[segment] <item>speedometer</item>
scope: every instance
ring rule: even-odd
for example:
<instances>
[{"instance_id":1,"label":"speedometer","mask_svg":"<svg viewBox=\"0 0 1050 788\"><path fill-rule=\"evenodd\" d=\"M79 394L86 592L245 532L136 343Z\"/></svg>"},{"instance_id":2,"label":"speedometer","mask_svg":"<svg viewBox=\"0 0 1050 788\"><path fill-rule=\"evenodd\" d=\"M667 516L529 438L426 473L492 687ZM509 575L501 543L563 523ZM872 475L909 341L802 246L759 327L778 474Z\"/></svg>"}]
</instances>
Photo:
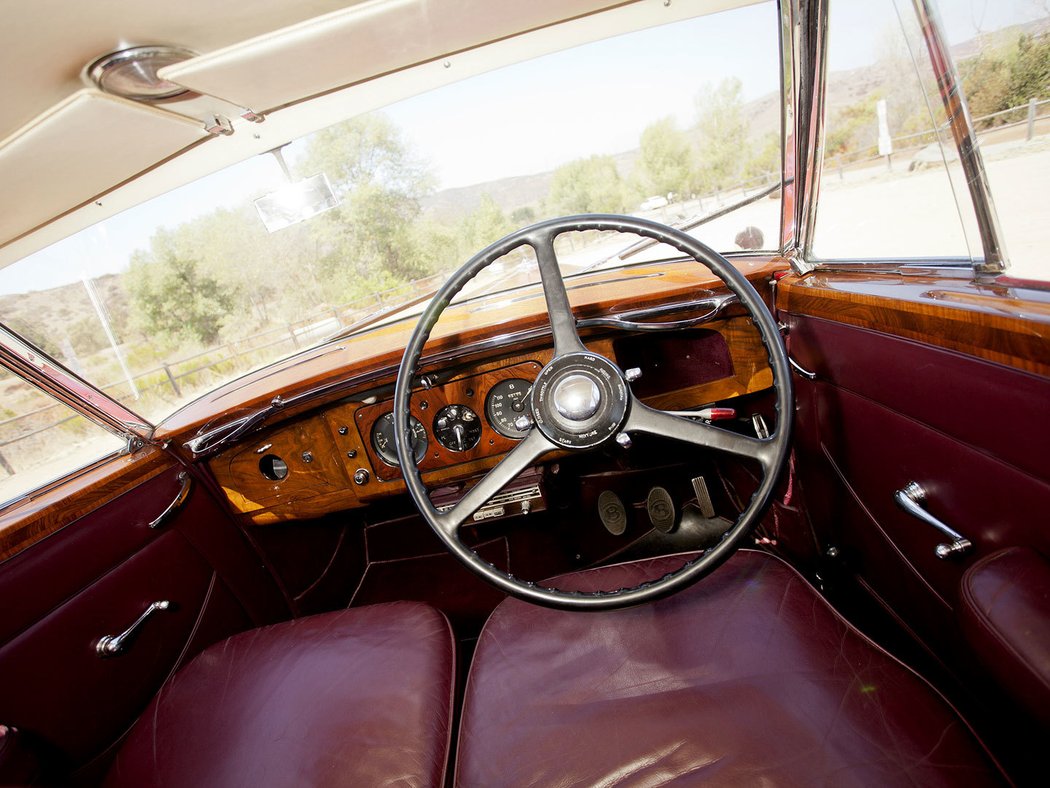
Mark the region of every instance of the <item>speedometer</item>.
<instances>
[{"instance_id":1,"label":"speedometer","mask_svg":"<svg viewBox=\"0 0 1050 788\"><path fill-rule=\"evenodd\" d=\"M373 447L380 458L391 466L399 466L395 445L394 418L393 412L388 412L376 420L372 428L371 437ZM425 427L414 416L409 416L409 439L417 465L425 455L428 447L428 439Z\"/></svg>"},{"instance_id":2,"label":"speedometer","mask_svg":"<svg viewBox=\"0 0 1050 788\"><path fill-rule=\"evenodd\" d=\"M527 411L532 384L529 380L518 378L511 378L499 382L490 389L486 402L486 415L494 430L505 437L516 439L524 438L528 431L516 428L513 423Z\"/></svg>"}]
</instances>

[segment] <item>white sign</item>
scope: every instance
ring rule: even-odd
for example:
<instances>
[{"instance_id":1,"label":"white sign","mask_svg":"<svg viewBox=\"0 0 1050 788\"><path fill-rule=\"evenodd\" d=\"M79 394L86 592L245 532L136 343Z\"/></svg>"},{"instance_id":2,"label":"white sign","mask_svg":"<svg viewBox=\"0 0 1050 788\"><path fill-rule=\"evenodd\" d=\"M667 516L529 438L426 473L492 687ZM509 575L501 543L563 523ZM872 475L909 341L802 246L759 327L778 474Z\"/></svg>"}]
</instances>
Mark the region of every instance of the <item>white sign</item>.
<instances>
[{"instance_id":1,"label":"white sign","mask_svg":"<svg viewBox=\"0 0 1050 788\"><path fill-rule=\"evenodd\" d=\"M878 122L878 152L880 156L887 156L893 153L892 142L888 126L887 115L887 106L885 100L879 100L876 106Z\"/></svg>"}]
</instances>

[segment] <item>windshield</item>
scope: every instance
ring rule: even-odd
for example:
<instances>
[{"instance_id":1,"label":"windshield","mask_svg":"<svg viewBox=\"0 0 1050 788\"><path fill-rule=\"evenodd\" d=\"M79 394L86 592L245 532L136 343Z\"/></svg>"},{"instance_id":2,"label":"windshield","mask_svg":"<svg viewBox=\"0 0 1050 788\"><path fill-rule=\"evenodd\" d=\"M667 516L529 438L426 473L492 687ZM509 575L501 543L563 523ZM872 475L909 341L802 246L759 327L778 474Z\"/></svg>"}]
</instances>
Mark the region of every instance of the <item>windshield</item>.
<instances>
[{"instance_id":1,"label":"windshield","mask_svg":"<svg viewBox=\"0 0 1050 788\"><path fill-rule=\"evenodd\" d=\"M688 228L723 253L773 249L779 238L781 166L778 19L775 3L764 3L603 39L464 79L320 130L273 152L254 157L106 220L0 271L0 321L154 423L204 392L247 372L369 322L378 312L421 301L474 253L513 230L541 219L576 213L629 213ZM596 234L563 238L559 251L564 274L611 267L669 255L667 248L627 249L629 236ZM518 251L491 268L467 295L513 287L537 279L530 256Z\"/></svg>"}]
</instances>

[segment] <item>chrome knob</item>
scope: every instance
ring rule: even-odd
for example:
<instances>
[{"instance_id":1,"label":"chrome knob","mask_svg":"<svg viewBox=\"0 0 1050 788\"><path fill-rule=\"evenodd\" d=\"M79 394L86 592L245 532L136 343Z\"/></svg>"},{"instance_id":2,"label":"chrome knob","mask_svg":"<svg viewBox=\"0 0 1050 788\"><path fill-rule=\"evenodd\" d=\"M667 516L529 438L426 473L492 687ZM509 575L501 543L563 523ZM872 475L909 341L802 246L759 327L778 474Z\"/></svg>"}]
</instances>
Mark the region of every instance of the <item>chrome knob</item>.
<instances>
[{"instance_id":1,"label":"chrome knob","mask_svg":"<svg viewBox=\"0 0 1050 788\"><path fill-rule=\"evenodd\" d=\"M553 399L555 407L564 418L574 421L583 421L591 417L597 412L601 401L600 392L593 379L581 374L571 374L559 381L554 392Z\"/></svg>"}]
</instances>

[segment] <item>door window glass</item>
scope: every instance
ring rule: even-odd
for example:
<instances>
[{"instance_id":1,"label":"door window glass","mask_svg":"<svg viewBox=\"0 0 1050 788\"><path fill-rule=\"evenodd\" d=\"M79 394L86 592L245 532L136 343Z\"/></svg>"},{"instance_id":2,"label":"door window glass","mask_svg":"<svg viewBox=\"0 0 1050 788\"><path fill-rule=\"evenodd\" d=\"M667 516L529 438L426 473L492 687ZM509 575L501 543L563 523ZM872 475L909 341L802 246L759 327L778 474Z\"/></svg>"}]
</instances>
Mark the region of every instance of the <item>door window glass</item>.
<instances>
[{"instance_id":1,"label":"door window glass","mask_svg":"<svg viewBox=\"0 0 1050 788\"><path fill-rule=\"evenodd\" d=\"M825 154L812 252L819 259L849 259L970 257L977 237L973 223L968 193L954 191L948 169L955 155L943 135L944 112L933 81L932 70L910 5L901 4L901 14L893 0L868 0L862 3L830 3L829 16Z\"/></svg>"},{"instance_id":2,"label":"door window glass","mask_svg":"<svg viewBox=\"0 0 1050 788\"><path fill-rule=\"evenodd\" d=\"M106 455L122 450L124 444L123 439L88 420L64 404L47 395L7 370L0 368L0 481L0 506L56 479L75 471Z\"/></svg>"}]
</instances>

